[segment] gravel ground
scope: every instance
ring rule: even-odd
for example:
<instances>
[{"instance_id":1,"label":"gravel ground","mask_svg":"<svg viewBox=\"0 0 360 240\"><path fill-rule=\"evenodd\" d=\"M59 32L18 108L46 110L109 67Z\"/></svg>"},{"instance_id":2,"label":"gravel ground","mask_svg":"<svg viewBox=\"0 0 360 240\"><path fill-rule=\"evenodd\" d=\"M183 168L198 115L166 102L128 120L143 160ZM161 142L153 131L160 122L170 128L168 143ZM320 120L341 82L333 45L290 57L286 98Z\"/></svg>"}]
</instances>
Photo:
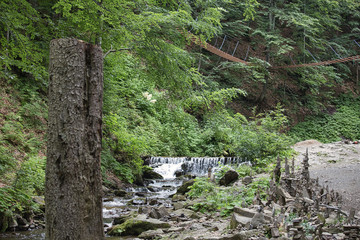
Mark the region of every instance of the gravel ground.
<instances>
[{"instance_id":1,"label":"gravel ground","mask_svg":"<svg viewBox=\"0 0 360 240\"><path fill-rule=\"evenodd\" d=\"M360 212L360 144L346 144L342 142L339 142L327 144L323 144L315 140L308 140L295 144L293 148L299 153L296 159L296 166L300 166L302 160L307 148L309 153L310 175L313 178L319 178L319 182L324 185L328 185L329 189L333 189L338 192L343 196L343 209L349 211L352 207L358 212Z\"/></svg>"}]
</instances>

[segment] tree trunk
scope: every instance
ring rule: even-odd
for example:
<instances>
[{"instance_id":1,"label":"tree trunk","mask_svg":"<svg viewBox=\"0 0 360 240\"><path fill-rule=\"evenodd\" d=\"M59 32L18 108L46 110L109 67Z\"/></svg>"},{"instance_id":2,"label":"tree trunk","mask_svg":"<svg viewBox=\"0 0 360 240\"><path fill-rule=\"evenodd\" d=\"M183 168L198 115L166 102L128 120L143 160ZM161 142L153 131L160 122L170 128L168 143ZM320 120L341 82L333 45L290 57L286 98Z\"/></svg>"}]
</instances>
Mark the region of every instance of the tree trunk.
<instances>
[{"instance_id":1,"label":"tree trunk","mask_svg":"<svg viewBox=\"0 0 360 240\"><path fill-rule=\"evenodd\" d=\"M75 39L57 39L50 42L49 88L49 106L46 181L46 190L45 194L46 206L46 239L51 240L88 240L104 238L102 215L102 189L100 163L102 128L103 63L103 57L101 48Z\"/></svg>"}]
</instances>

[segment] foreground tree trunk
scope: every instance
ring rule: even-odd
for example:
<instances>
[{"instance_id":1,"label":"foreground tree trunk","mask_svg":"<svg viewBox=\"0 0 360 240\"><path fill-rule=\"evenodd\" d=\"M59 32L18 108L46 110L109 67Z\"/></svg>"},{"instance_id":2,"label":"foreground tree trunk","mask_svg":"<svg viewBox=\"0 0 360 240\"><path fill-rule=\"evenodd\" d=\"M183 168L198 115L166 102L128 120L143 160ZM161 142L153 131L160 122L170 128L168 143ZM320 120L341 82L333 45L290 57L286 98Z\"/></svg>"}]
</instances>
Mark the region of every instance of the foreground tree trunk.
<instances>
[{"instance_id":1,"label":"foreground tree trunk","mask_svg":"<svg viewBox=\"0 0 360 240\"><path fill-rule=\"evenodd\" d=\"M46 176L46 190L45 194L46 208L46 239L67 240L87 240L104 238L102 215L102 189L100 163L102 128L102 104L103 82L103 57L101 48L75 39L57 39L50 42L49 91L49 104L47 157Z\"/></svg>"}]
</instances>

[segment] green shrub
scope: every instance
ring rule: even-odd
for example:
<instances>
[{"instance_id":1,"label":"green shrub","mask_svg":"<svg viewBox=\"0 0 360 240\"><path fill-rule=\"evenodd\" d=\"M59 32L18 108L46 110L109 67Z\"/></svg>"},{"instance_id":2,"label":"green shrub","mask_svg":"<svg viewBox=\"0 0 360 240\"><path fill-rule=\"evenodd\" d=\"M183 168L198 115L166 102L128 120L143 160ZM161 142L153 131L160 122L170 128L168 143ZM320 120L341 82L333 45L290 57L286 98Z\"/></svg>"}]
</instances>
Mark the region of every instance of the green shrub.
<instances>
[{"instance_id":1,"label":"green shrub","mask_svg":"<svg viewBox=\"0 0 360 240\"><path fill-rule=\"evenodd\" d=\"M214 192L216 187L215 187L214 183L210 182L209 179L205 178L196 178L194 184L188 188L190 188L190 190L187 194L189 197L194 198L209 194Z\"/></svg>"},{"instance_id":2,"label":"green shrub","mask_svg":"<svg viewBox=\"0 0 360 240\"><path fill-rule=\"evenodd\" d=\"M338 141L342 139L359 140L360 138L360 99L355 99L348 96L341 98L337 102L336 111L332 114L322 114L306 118L304 122L299 123L290 130L289 134L295 138L299 141L309 139L315 139L325 143L328 143Z\"/></svg>"},{"instance_id":3,"label":"green shrub","mask_svg":"<svg viewBox=\"0 0 360 240\"><path fill-rule=\"evenodd\" d=\"M12 168L15 167L15 162L13 157L10 151L10 147L5 145L5 141L1 140L0 141L0 175L2 175L7 171Z\"/></svg>"},{"instance_id":4,"label":"green shrub","mask_svg":"<svg viewBox=\"0 0 360 240\"><path fill-rule=\"evenodd\" d=\"M241 189L234 187L221 188L217 186L212 182L205 178L197 178L194 184L190 188L191 190L186 194L193 198L200 198L200 201L196 202L192 207L193 210L203 212L211 212L220 211L222 216L228 216L233 210L234 206L240 206L244 202L250 205L258 191L262 200L265 200L266 196L266 190L269 186L269 178L261 178L242 188Z\"/></svg>"},{"instance_id":5,"label":"green shrub","mask_svg":"<svg viewBox=\"0 0 360 240\"><path fill-rule=\"evenodd\" d=\"M121 179L126 182L131 183L135 180L134 171L128 164L121 163L116 160L111 153L109 149L102 150L101 165L102 172L105 182L107 177L106 174L106 170L108 170L112 171L115 175Z\"/></svg>"},{"instance_id":6,"label":"green shrub","mask_svg":"<svg viewBox=\"0 0 360 240\"><path fill-rule=\"evenodd\" d=\"M46 161L45 158L41 158L37 156L31 156L28 160L21 164L21 168L17 171L15 180L14 185L15 189L21 191L30 195L36 194L37 195L43 195L45 188L45 165Z\"/></svg>"}]
</instances>

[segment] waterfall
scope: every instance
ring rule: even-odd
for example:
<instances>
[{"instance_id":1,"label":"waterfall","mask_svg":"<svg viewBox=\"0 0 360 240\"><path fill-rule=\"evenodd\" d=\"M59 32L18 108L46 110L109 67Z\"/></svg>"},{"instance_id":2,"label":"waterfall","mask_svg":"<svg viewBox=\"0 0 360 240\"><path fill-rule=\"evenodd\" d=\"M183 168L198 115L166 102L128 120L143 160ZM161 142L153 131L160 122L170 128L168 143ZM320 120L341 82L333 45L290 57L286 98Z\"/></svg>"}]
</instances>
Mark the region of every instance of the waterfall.
<instances>
[{"instance_id":1,"label":"waterfall","mask_svg":"<svg viewBox=\"0 0 360 240\"><path fill-rule=\"evenodd\" d=\"M198 176L207 175L209 168L213 169L221 165L231 164L235 165L239 165L247 161L237 157L151 157L149 161L149 165L154 168L154 170L166 178L175 178L176 172L181 172L182 175L189 174Z\"/></svg>"}]
</instances>

